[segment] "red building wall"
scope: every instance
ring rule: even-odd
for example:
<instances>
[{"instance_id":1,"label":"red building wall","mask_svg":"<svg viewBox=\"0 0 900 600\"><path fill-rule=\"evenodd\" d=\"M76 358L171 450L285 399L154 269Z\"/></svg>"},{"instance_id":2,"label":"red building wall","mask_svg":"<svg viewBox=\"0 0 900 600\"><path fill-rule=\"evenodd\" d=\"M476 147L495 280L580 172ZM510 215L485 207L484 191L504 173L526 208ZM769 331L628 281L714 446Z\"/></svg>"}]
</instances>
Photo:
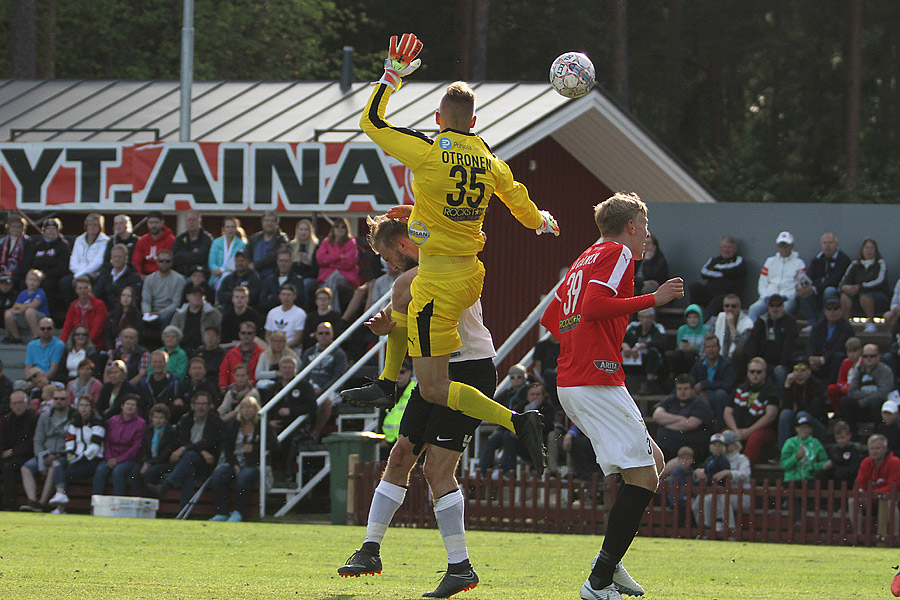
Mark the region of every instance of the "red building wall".
<instances>
[{"instance_id":1,"label":"red building wall","mask_svg":"<svg viewBox=\"0 0 900 600\"><path fill-rule=\"evenodd\" d=\"M492 199L484 228L487 238L485 250L479 255L487 270L483 299L485 323L492 333L497 348L502 343L560 278L560 269L565 268L589 245L596 241L599 235L592 216L592 207L611 195L610 191L556 142L551 138L545 138L508 162L517 179L528 187L531 198L542 209L549 210L559 221L561 232L559 238L548 235L537 236L520 225L498 199ZM500 375L534 345L538 335L533 331L514 350L507 361L501 367Z\"/></svg>"}]
</instances>

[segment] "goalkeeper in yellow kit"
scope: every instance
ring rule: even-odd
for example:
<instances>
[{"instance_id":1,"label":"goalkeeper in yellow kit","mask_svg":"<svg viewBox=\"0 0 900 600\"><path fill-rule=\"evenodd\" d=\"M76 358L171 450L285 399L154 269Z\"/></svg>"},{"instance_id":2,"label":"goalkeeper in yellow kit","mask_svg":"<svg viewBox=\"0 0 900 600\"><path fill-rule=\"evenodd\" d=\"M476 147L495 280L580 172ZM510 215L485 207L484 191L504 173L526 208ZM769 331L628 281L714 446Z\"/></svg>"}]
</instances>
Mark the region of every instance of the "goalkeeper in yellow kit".
<instances>
[{"instance_id":1,"label":"goalkeeper in yellow kit","mask_svg":"<svg viewBox=\"0 0 900 600\"><path fill-rule=\"evenodd\" d=\"M463 81L449 85L434 116L441 132L433 139L417 131L393 126L383 118L392 92L399 88L403 77L413 72L421 63L416 57L422 46L413 34L404 34L398 43L397 36L392 36L384 73L376 85L359 122L364 132L378 145L413 171L414 206L408 222L408 236L419 249L419 271L411 285L412 301L407 315L392 313L397 325L389 335L385 367L380 379L369 385L340 393L350 403L368 406L391 406L394 400L397 374L408 347L423 398L429 402L450 407L472 417L498 424L515 433L528 450L539 475L545 469L541 414L533 410L519 415L490 399L474 387L448 379L449 355L462 345L457 330L460 314L481 296L485 269L476 256L485 244L481 227L490 198L495 194L524 226L539 233L560 233L552 215L537 208L523 185L515 181L507 164L493 155L486 143L470 131L475 123L475 94ZM373 243L374 250L386 253L391 251Z\"/></svg>"}]
</instances>

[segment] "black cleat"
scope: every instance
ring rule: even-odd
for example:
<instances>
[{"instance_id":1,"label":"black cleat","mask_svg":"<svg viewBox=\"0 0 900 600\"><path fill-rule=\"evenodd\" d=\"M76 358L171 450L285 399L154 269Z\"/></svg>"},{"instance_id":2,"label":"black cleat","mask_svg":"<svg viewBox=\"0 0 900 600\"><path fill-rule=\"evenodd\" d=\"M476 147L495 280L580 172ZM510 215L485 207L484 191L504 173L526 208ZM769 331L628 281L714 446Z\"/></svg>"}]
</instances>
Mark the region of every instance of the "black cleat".
<instances>
[{"instance_id":1,"label":"black cleat","mask_svg":"<svg viewBox=\"0 0 900 600\"><path fill-rule=\"evenodd\" d=\"M363 575L380 575L382 572L382 563L379 555L361 549L354 552L344 565L337 570L341 577L359 577Z\"/></svg>"},{"instance_id":2,"label":"black cleat","mask_svg":"<svg viewBox=\"0 0 900 600\"><path fill-rule=\"evenodd\" d=\"M543 439L543 418L539 411L530 410L520 414L514 414L512 419L516 435L521 443L525 446L532 460L534 466L539 476L544 473L547 457L547 451Z\"/></svg>"},{"instance_id":3,"label":"black cleat","mask_svg":"<svg viewBox=\"0 0 900 600\"><path fill-rule=\"evenodd\" d=\"M397 401L396 382L383 379L377 379L366 385L341 391L340 395L343 400L358 407L389 409L393 408Z\"/></svg>"},{"instance_id":4,"label":"black cleat","mask_svg":"<svg viewBox=\"0 0 900 600\"><path fill-rule=\"evenodd\" d=\"M422 597L433 598L448 598L460 592L471 590L477 587L479 579L474 570L470 568L467 573L457 574L453 574L446 572L437 588L433 592L424 593Z\"/></svg>"}]
</instances>

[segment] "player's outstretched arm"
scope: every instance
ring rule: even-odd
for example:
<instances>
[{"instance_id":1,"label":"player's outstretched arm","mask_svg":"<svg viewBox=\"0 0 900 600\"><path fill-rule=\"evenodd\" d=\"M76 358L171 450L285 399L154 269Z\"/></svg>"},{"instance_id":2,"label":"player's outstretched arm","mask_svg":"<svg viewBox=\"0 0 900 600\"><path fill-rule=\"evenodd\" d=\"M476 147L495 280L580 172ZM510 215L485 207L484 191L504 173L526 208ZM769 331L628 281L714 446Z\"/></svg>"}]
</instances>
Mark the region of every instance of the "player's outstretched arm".
<instances>
[{"instance_id":1,"label":"player's outstretched arm","mask_svg":"<svg viewBox=\"0 0 900 600\"><path fill-rule=\"evenodd\" d=\"M659 287L653 294L657 306L661 306L666 304L677 298L682 298L684 295L684 284L682 279L677 277L668 280Z\"/></svg>"}]
</instances>

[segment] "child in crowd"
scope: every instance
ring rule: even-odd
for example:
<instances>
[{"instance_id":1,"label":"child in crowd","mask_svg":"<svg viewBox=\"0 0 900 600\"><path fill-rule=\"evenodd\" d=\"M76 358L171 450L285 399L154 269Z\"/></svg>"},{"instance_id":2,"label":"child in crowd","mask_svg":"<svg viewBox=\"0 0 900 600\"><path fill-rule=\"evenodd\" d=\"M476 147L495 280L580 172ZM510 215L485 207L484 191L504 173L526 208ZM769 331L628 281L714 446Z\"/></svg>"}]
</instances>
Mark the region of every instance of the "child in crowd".
<instances>
[{"instance_id":1,"label":"child in crowd","mask_svg":"<svg viewBox=\"0 0 900 600\"><path fill-rule=\"evenodd\" d=\"M804 480L810 481L814 479L828 459L827 453L819 440L812 436L813 427L810 418L805 415L797 417L795 424L795 431L797 435L788 439L783 446L781 456L781 465L784 470L784 481L786 486L799 488ZM794 503L793 519L796 527L800 525L800 516L802 504L801 498L797 497Z\"/></svg>"},{"instance_id":2,"label":"child in crowd","mask_svg":"<svg viewBox=\"0 0 900 600\"><path fill-rule=\"evenodd\" d=\"M19 293L14 304L5 314L5 325L8 334L4 343L19 344L23 343L19 332L21 328L30 328L32 335L36 338L40 336L39 321L43 318L49 316L49 311L46 294L40 286L44 277L42 271L35 269L30 269L25 278L26 288Z\"/></svg>"},{"instance_id":3,"label":"child in crowd","mask_svg":"<svg viewBox=\"0 0 900 600\"><path fill-rule=\"evenodd\" d=\"M865 456L864 452L853 444L851 431L849 425L843 421L836 421L833 426L833 435L836 442L827 449L828 459L819 471L818 476L822 481L835 480L835 488L841 488L844 481L851 487L857 476L860 464Z\"/></svg>"},{"instance_id":4,"label":"child in crowd","mask_svg":"<svg viewBox=\"0 0 900 600\"><path fill-rule=\"evenodd\" d=\"M685 323L678 328L676 336L676 350L672 356L671 367L674 374L686 373L690 372L703 346L703 342L707 329L706 325L702 321L702 309L696 304L691 304L685 309L684 314Z\"/></svg>"},{"instance_id":5,"label":"child in crowd","mask_svg":"<svg viewBox=\"0 0 900 600\"><path fill-rule=\"evenodd\" d=\"M845 343L845 350L848 357L842 361L837 382L827 386L827 392L833 412L837 412L839 407L839 400L849 392L849 373L852 368L857 366L861 363L862 349L862 344L860 339L856 337L851 337Z\"/></svg>"},{"instance_id":6,"label":"child in crowd","mask_svg":"<svg viewBox=\"0 0 900 600\"><path fill-rule=\"evenodd\" d=\"M724 437L722 433L716 433L711 436L709 446L710 455L707 459L702 468L699 468L694 471L694 479L699 483L709 486L713 483L715 474L730 469L731 465L726 456L726 447ZM727 483L727 479L721 479L717 482L720 487L724 487Z\"/></svg>"},{"instance_id":7,"label":"child in crowd","mask_svg":"<svg viewBox=\"0 0 900 600\"><path fill-rule=\"evenodd\" d=\"M674 468L668 476L668 483L671 488L677 488L686 487L689 481L691 481L693 476L694 454L693 449L687 446L683 446L678 450L676 458L676 464ZM687 500L687 494L679 494L679 500L684 504ZM674 494L668 494L668 499L670 504L674 504Z\"/></svg>"}]
</instances>

